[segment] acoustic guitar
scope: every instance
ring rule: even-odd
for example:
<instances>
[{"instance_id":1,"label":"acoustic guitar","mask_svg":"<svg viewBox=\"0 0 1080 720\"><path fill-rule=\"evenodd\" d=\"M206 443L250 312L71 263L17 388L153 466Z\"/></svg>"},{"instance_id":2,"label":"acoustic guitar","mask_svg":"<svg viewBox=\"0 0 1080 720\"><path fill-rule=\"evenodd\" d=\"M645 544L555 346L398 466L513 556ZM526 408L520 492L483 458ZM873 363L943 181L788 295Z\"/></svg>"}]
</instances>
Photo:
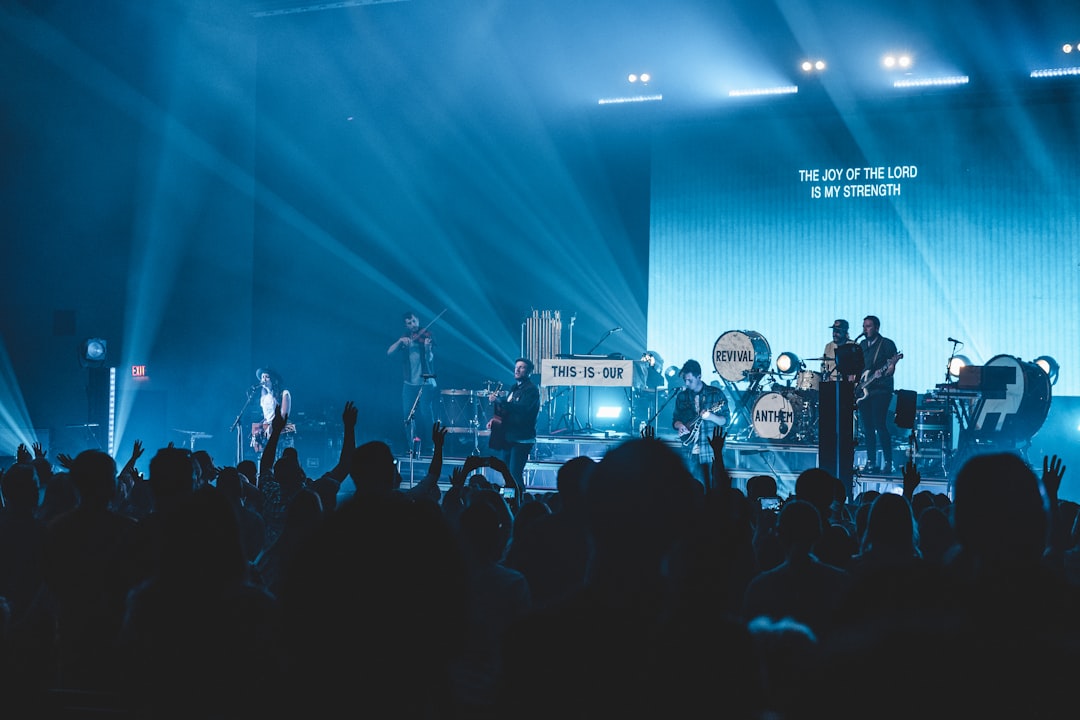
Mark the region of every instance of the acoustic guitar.
<instances>
[{"instance_id":1,"label":"acoustic guitar","mask_svg":"<svg viewBox=\"0 0 1080 720\"><path fill-rule=\"evenodd\" d=\"M498 405L493 402L493 414L490 424L490 433L488 439L488 445L489 449L497 451L503 451L509 449L510 445L506 440L503 425L503 419L498 410ZM491 395L497 395L502 389L501 381L492 392L491 390Z\"/></svg>"}]
</instances>

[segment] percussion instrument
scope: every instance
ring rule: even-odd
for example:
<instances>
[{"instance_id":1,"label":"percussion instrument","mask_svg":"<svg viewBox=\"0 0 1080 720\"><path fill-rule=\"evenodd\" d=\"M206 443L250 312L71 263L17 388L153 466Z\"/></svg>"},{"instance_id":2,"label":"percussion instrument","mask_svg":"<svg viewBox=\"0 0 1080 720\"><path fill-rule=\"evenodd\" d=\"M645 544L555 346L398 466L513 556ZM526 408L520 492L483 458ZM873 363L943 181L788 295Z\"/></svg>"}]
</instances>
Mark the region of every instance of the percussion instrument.
<instances>
[{"instance_id":1,"label":"percussion instrument","mask_svg":"<svg viewBox=\"0 0 1080 720\"><path fill-rule=\"evenodd\" d=\"M730 382L752 380L754 376L764 374L769 368L771 361L771 350L767 341L761 334L753 331L732 330L724 333L714 342L713 355L713 362L716 372L724 379Z\"/></svg>"}]
</instances>

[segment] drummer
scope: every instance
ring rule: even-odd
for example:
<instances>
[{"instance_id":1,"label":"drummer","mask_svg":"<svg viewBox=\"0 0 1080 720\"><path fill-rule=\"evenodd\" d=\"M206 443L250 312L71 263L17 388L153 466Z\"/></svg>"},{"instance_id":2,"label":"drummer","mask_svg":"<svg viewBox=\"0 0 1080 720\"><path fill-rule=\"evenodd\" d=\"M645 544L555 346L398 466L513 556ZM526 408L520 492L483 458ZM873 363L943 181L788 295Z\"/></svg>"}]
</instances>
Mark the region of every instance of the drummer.
<instances>
[{"instance_id":1,"label":"drummer","mask_svg":"<svg viewBox=\"0 0 1080 720\"><path fill-rule=\"evenodd\" d=\"M832 334L832 340L825 347L823 352L822 375L822 381L834 381L842 379L835 375L836 365L836 350L840 345L853 344L849 334L849 322L844 319L837 319L830 327Z\"/></svg>"}]
</instances>

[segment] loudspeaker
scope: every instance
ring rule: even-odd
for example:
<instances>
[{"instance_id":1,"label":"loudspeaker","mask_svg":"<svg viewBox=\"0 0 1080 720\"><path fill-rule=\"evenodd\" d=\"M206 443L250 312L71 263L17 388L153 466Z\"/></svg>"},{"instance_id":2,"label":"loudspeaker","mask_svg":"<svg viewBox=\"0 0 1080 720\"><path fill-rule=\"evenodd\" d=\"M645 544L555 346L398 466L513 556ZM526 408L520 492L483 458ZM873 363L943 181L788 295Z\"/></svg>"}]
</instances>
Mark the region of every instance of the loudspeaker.
<instances>
[{"instance_id":1,"label":"loudspeaker","mask_svg":"<svg viewBox=\"0 0 1080 720\"><path fill-rule=\"evenodd\" d=\"M894 420L897 427L911 430L914 426L917 401L917 392L908 390L898 390L894 392L896 396Z\"/></svg>"},{"instance_id":2,"label":"loudspeaker","mask_svg":"<svg viewBox=\"0 0 1080 720\"><path fill-rule=\"evenodd\" d=\"M848 381L820 383L819 392L818 465L842 481L849 499L852 495L855 444L854 437L855 383Z\"/></svg>"}]
</instances>

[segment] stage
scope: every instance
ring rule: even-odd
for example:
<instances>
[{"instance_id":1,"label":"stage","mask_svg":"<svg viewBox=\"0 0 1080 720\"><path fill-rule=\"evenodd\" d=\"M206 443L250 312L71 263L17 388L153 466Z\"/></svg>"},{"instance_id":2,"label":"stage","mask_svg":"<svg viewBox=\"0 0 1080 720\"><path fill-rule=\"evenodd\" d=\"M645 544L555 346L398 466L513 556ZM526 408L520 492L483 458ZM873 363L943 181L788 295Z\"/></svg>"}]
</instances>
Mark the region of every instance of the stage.
<instances>
[{"instance_id":1,"label":"stage","mask_svg":"<svg viewBox=\"0 0 1080 720\"><path fill-rule=\"evenodd\" d=\"M745 492L747 480L756 475L768 474L776 478L780 497L794 495L795 481L803 470L819 466L817 445L753 440L727 441L724 450L724 461L734 486ZM583 455L600 462L608 450L629 439L630 435L614 433L538 436L536 446L525 469L525 491L531 493L555 492L558 470L565 461ZM892 475L854 473L854 494L867 490L898 492L903 487L899 468L907 458L907 442L894 447L897 471ZM915 459L923 479L918 489L951 494L951 488L939 453L917 453ZM418 457L398 456L399 468L406 487L418 482L427 474L431 456ZM447 447L440 487L449 488L448 479L452 469L463 465L470 452L460 453L460 443L450 442ZM677 451L682 451L682 444L675 435L658 438ZM497 484L502 481L490 468L483 468L483 474ZM855 453L857 468L865 464L865 451ZM485 447L479 454L489 454Z\"/></svg>"}]
</instances>

